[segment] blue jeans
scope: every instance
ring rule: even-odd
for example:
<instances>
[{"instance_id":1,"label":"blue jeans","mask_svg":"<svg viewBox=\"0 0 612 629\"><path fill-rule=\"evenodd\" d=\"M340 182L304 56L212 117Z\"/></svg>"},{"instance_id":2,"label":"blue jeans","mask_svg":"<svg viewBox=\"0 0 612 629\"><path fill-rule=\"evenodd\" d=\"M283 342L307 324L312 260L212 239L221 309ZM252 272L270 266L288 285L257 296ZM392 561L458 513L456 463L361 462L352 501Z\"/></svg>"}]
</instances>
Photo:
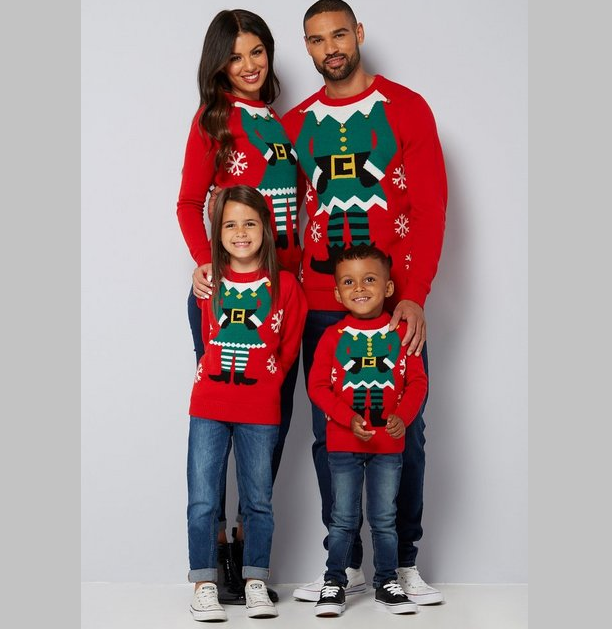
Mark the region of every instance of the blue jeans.
<instances>
[{"instance_id":1,"label":"blue jeans","mask_svg":"<svg viewBox=\"0 0 612 629\"><path fill-rule=\"evenodd\" d=\"M398 541L395 522L396 518L396 499L399 487L402 467L402 455L340 452L330 452L328 458L331 477L332 505L332 519L329 527L328 544L329 548L325 580L332 579L346 586L347 579L345 570L350 560L354 539L362 525L362 496L365 476L367 518L372 531L373 553L375 572L372 587L377 588L390 579L395 579L398 565Z\"/></svg>"},{"instance_id":2,"label":"blue jeans","mask_svg":"<svg viewBox=\"0 0 612 629\"><path fill-rule=\"evenodd\" d=\"M189 434L187 472L188 490L188 506L187 513L190 569L188 577L190 582L217 581L217 538L219 514L219 498L224 482L224 464L227 460L232 439L233 440L238 488L243 511L244 543L242 577L268 580L273 529L271 456L278 437L278 426L222 422L191 417Z\"/></svg>"},{"instance_id":3,"label":"blue jeans","mask_svg":"<svg viewBox=\"0 0 612 629\"><path fill-rule=\"evenodd\" d=\"M278 440L272 455L272 465L273 483L277 475L287 434L290 426L292 415L294 394L299 368L299 355L286 375L281 390L281 420L279 428ZM204 346L201 333L201 311L191 289L188 298L188 316L193 339L196 361L197 365L204 353ZM226 513L225 509L226 499L226 488L225 483L228 459L226 458L224 465L223 482L221 497L219 516L220 523L219 528L224 530L226 523ZM239 503L237 521L242 521L241 508Z\"/></svg>"},{"instance_id":4,"label":"blue jeans","mask_svg":"<svg viewBox=\"0 0 612 629\"><path fill-rule=\"evenodd\" d=\"M427 400L427 395L418 414L406 431L401 478L397 501L396 529L398 536L398 566L409 567L415 565L418 549L415 544L422 536L423 491L425 464L425 425L423 414ZM326 420L321 410L312 404L312 424L314 437L312 452L322 503L322 521L329 532L332 504L331 482L326 445ZM326 328L344 318L346 312L309 310L306 319L302 348L304 373L307 383L315 350L319 340ZM348 565L353 568L361 567L363 555L362 541L359 533L355 537L352 553ZM428 374L427 344L425 344L422 353L425 370ZM328 550L328 537L324 541L324 547Z\"/></svg>"}]
</instances>

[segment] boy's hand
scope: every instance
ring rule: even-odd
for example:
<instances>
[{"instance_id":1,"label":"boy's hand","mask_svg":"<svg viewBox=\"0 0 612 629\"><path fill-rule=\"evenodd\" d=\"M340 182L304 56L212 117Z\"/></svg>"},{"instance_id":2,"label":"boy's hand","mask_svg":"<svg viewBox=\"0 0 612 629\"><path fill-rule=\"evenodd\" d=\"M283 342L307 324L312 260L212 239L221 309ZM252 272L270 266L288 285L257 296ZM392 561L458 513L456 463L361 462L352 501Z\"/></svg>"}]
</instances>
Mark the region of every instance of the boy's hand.
<instances>
[{"instance_id":1,"label":"boy's hand","mask_svg":"<svg viewBox=\"0 0 612 629\"><path fill-rule=\"evenodd\" d=\"M352 417L351 423L351 429L355 436L361 440L368 441L376 432L375 430L369 431L364 430L366 423L362 416L357 414Z\"/></svg>"},{"instance_id":2,"label":"boy's hand","mask_svg":"<svg viewBox=\"0 0 612 629\"><path fill-rule=\"evenodd\" d=\"M395 439L401 438L405 433L405 426L402 420L396 415L390 414L387 419L387 423L385 429L390 436Z\"/></svg>"}]
</instances>

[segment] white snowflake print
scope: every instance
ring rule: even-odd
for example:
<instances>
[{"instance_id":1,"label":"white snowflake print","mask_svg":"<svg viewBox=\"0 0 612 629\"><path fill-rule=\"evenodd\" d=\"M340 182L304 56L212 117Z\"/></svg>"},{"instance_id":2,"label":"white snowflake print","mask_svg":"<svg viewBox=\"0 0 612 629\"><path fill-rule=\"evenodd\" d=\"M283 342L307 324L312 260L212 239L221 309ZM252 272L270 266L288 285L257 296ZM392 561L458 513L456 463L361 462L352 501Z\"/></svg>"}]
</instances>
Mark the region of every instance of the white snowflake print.
<instances>
[{"instance_id":1,"label":"white snowflake print","mask_svg":"<svg viewBox=\"0 0 612 629\"><path fill-rule=\"evenodd\" d=\"M317 222L313 222L310 228L311 236L312 240L316 243L318 243L322 236L321 231L320 232L321 227Z\"/></svg>"},{"instance_id":2,"label":"white snowflake print","mask_svg":"<svg viewBox=\"0 0 612 629\"><path fill-rule=\"evenodd\" d=\"M405 375L406 369L406 357L404 356L400 361L400 373L402 377Z\"/></svg>"},{"instance_id":3,"label":"white snowflake print","mask_svg":"<svg viewBox=\"0 0 612 629\"><path fill-rule=\"evenodd\" d=\"M409 222L408 218L404 214L400 214L400 215L394 222L396 226L395 231L401 238L404 238L409 231Z\"/></svg>"},{"instance_id":4,"label":"white snowflake print","mask_svg":"<svg viewBox=\"0 0 612 629\"><path fill-rule=\"evenodd\" d=\"M202 363L199 363L197 369L194 380L195 383L200 382L202 378L202 374L203 368L201 364Z\"/></svg>"},{"instance_id":5,"label":"white snowflake print","mask_svg":"<svg viewBox=\"0 0 612 629\"><path fill-rule=\"evenodd\" d=\"M307 182L306 197L307 202L309 202L313 200L313 189L310 183L311 182Z\"/></svg>"},{"instance_id":6,"label":"white snowflake print","mask_svg":"<svg viewBox=\"0 0 612 629\"><path fill-rule=\"evenodd\" d=\"M328 422L332 420L332 419L329 415L325 414L324 417L327 422L328 420Z\"/></svg>"},{"instance_id":7,"label":"white snowflake print","mask_svg":"<svg viewBox=\"0 0 612 629\"><path fill-rule=\"evenodd\" d=\"M303 269L301 266L298 275L298 279L300 283L302 283L304 282L303 273Z\"/></svg>"},{"instance_id":8,"label":"white snowflake print","mask_svg":"<svg viewBox=\"0 0 612 629\"><path fill-rule=\"evenodd\" d=\"M268 360L266 366L267 370L271 373L273 374L277 372L278 368L276 364L276 360L274 355L271 355Z\"/></svg>"},{"instance_id":9,"label":"white snowflake print","mask_svg":"<svg viewBox=\"0 0 612 629\"><path fill-rule=\"evenodd\" d=\"M283 317L284 311L285 310L281 309L272 315L272 320L271 327L273 331L278 334L280 332L281 324Z\"/></svg>"},{"instance_id":10,"label":"white snowflake print","mask_svg":"<svg viewBox=\"0 0 612 629\"><path fill-rule=\"evenodd\" d=\"M406 189L406 178L404 164L399 167L394 169L394 174L398 176L392 178L393 183L401 189Z\"/></svg>"},{"instance_id":11,"label":"white snowflake print","mask_svg":"<svg viewBox=\"0 0 612 629\"><path fill-rule=\"evenodd\" d=\"M405 266L406 270L409 270L410 268L410 264L412 260L411 254L407 254L405 257L405 262L406 262Z\"/></svg>"},{"instance_id":12,"label":"white snowflake print","mask_svg":"<svg viewBox=\"0 0 612 629\"><path fill-rule=\"evenodd\" d=\"M335 367L332 367L330 379L332 384L336 382L337 380L337 371Z\"/></svg>"},{"instance_id":13,"label":"white snowflake print","mask_svg":"<svg viewBox=\"0 0 612 629\"><path fill-rule=\"evenodd\" d=\"M244 152L240 152L233 150L229 152L229 156L226 162L226 168L227 172L233 175L238 176L242 175L247 168L248 168L248 164L246 160L246 155Z\"/></svg>"}]
</instances>

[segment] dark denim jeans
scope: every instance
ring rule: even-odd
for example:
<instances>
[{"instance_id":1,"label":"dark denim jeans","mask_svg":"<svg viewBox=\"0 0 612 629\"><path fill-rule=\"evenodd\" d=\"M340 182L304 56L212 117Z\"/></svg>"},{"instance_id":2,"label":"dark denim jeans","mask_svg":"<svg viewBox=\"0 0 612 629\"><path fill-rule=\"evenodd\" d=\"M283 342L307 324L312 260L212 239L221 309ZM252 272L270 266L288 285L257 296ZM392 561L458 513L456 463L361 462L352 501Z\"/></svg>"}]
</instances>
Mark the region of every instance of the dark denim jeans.
<instances>
[{"instance_id":1,"label":"dark denim jeans","mask_svg":"<svg viewBox=\"0 0 612 629\"><path fill-rule=\"evenodd\" d=\"M273 529L271 456L278 437L278 425L268 425L232 423L191 417L190 422L187 471L188 491L188 507L187 512L190 568L189 582L217 581L217 539L220 503L219 497L224 481L224 466L233 440L239 494L242 507L245 537L244 544L242 577L268 580Z\"/></svg>"},{"instance_id":2,"label":"dark denim jeans","mask_svg":"<svg viewBox=\"0 0 612 629\"><path fill-rule=\"evenodd\" d=\"M294 392L299 369L299 355L286 375L281 390L281 420L277 443L272 454L272 467L273 483L277 475L287 434L290 426L293 409ZM204 347L201 334L201 311L191 289L188 298L188 315L193 339L195 355L197 365L204 352ZM225 529L226 521L226 513L225 509L226 497L225 483L228 458L226 457L222 474L223 482L219 515L220 529ZM238 521L242 521L241 508L239 503L238 508Z\"/></svg>"},{"instance_id":3,"label":"dark denim jeans","mask_svg":"<svg viewBox=\"0 0 612 629\"><path fill-rule=\"evenodd\" d=\"M406 430L402 470L397 502L396 528L398 536L398 567L415 566L418 549L415 544L422 536L423 491L425 464L425 425L423 414L427 401L426 397L417 417ZM312 404L312 422L314 437L312 452L322 503L322 522L328 530L330 526L332 505L331 480L326 445L326 421L324 415L319 408ZM307 382L315 350L319 340L326 328L342 319L346 313L333 311L316 311L310 310L307 314L302 347L304 374ZM362 540L357 533L348 567L357 568L361 565L363 555ZM427 344L425 344L422 354L425 370L428 374ZM327 536L324 540L324 548L329 549ZM361 515L360 525L363 519Z\"/></svg>"},{"instance_id":4,"label":"dark denim jeans","mask_svg":"<svg viewBox=\"0 0 612 629\"><path fill-rule=\"evenodd\" d=\"M395 579L398 565L398 541L396 529L396 499L401 477L402 454L373 454L342 452L330 452L328 458L330 471L333 506L328 539L329 548L325 580L332 579L346 586L347 579L345 570L350 559L354 538L361 526L363 485L365 477L367 518L372 532L373 553L375 572L372 586L376 589L389 579Z\"/></svg>"}]
</instances>

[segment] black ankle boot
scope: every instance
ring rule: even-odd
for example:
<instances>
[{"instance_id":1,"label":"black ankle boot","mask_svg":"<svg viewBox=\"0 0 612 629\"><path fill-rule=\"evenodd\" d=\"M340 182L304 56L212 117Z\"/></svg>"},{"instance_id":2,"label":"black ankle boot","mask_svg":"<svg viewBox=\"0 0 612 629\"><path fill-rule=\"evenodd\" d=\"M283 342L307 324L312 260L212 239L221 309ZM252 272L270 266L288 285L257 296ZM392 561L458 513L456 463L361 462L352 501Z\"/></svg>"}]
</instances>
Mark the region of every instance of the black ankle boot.
<instances>
[{"instance_id":1,"label":"black ankle boot","mask_svg":"<svg viewBox=\"0 0 612 629\"><path fill-rule=\"evenodd\" d=\"M310 266L315 272L333 275L335 268L335 260L343 250L343 245L333 245L327 247L328 251L328 260L317 260L313 257L310 261Z\"/></svg>"},{"instance_id":2,"label":"black ankle boot","mask_svg":"<svg viewBox=\"0 0 612 629\"><path fill-rule=\"evenodd\" d=\"M251 385L256 383L257 379L246 377L243 372L234 371L234 384L240 384Z\"/></svg>"},{"instance_id":3,"label":"black ankle boot","mask_svg":"<svg viewBox=\"0 0 612 629\"><path fill-rule=\"evenodd\" d=\"M231 552L234 564L239 574L242 575L243 556L244 546L244 541L236 539L237 527L232 527L232 534L233 540L231 544ZM278 594L275 590L272 589L266 584L267 591L270 599L273 603L277 603L279 599ZM247 580L242 579L243 583L245 584Z\"/></svg>"},{"instance_id":4,"label":"black ankle boot","mask_svg":"<svg viewBox=\"0 0 612 629\"><path fill-rule=\"evenodd\" d=\"M370 421L372 426L381 427L386 425L386 419L382 418L383 408L370 408Z\"/></svg>"},{"instance_id":5,"label":"black ankle boot","mask_svg":"<svg viewBox=\"0 0 612 629\"><path fill-rule=\"evenodd\" d=\"M228 383L230 382L231 374L229 371L221 371L221 373L219 374L208 374L209 379L216 381Z\"/></svg>"},{"instance_id":6,"label":"black ankle boot","mask_svg":"<svg viewBox=\"0 0 612 629\"><path fill-rule=\"evenodd\" d=\"M218 599L221 604L238 605L244 605L246 602L243 582L232 559L231 548L229 543L218 543Z\"/></svg>"}]
</instances>

